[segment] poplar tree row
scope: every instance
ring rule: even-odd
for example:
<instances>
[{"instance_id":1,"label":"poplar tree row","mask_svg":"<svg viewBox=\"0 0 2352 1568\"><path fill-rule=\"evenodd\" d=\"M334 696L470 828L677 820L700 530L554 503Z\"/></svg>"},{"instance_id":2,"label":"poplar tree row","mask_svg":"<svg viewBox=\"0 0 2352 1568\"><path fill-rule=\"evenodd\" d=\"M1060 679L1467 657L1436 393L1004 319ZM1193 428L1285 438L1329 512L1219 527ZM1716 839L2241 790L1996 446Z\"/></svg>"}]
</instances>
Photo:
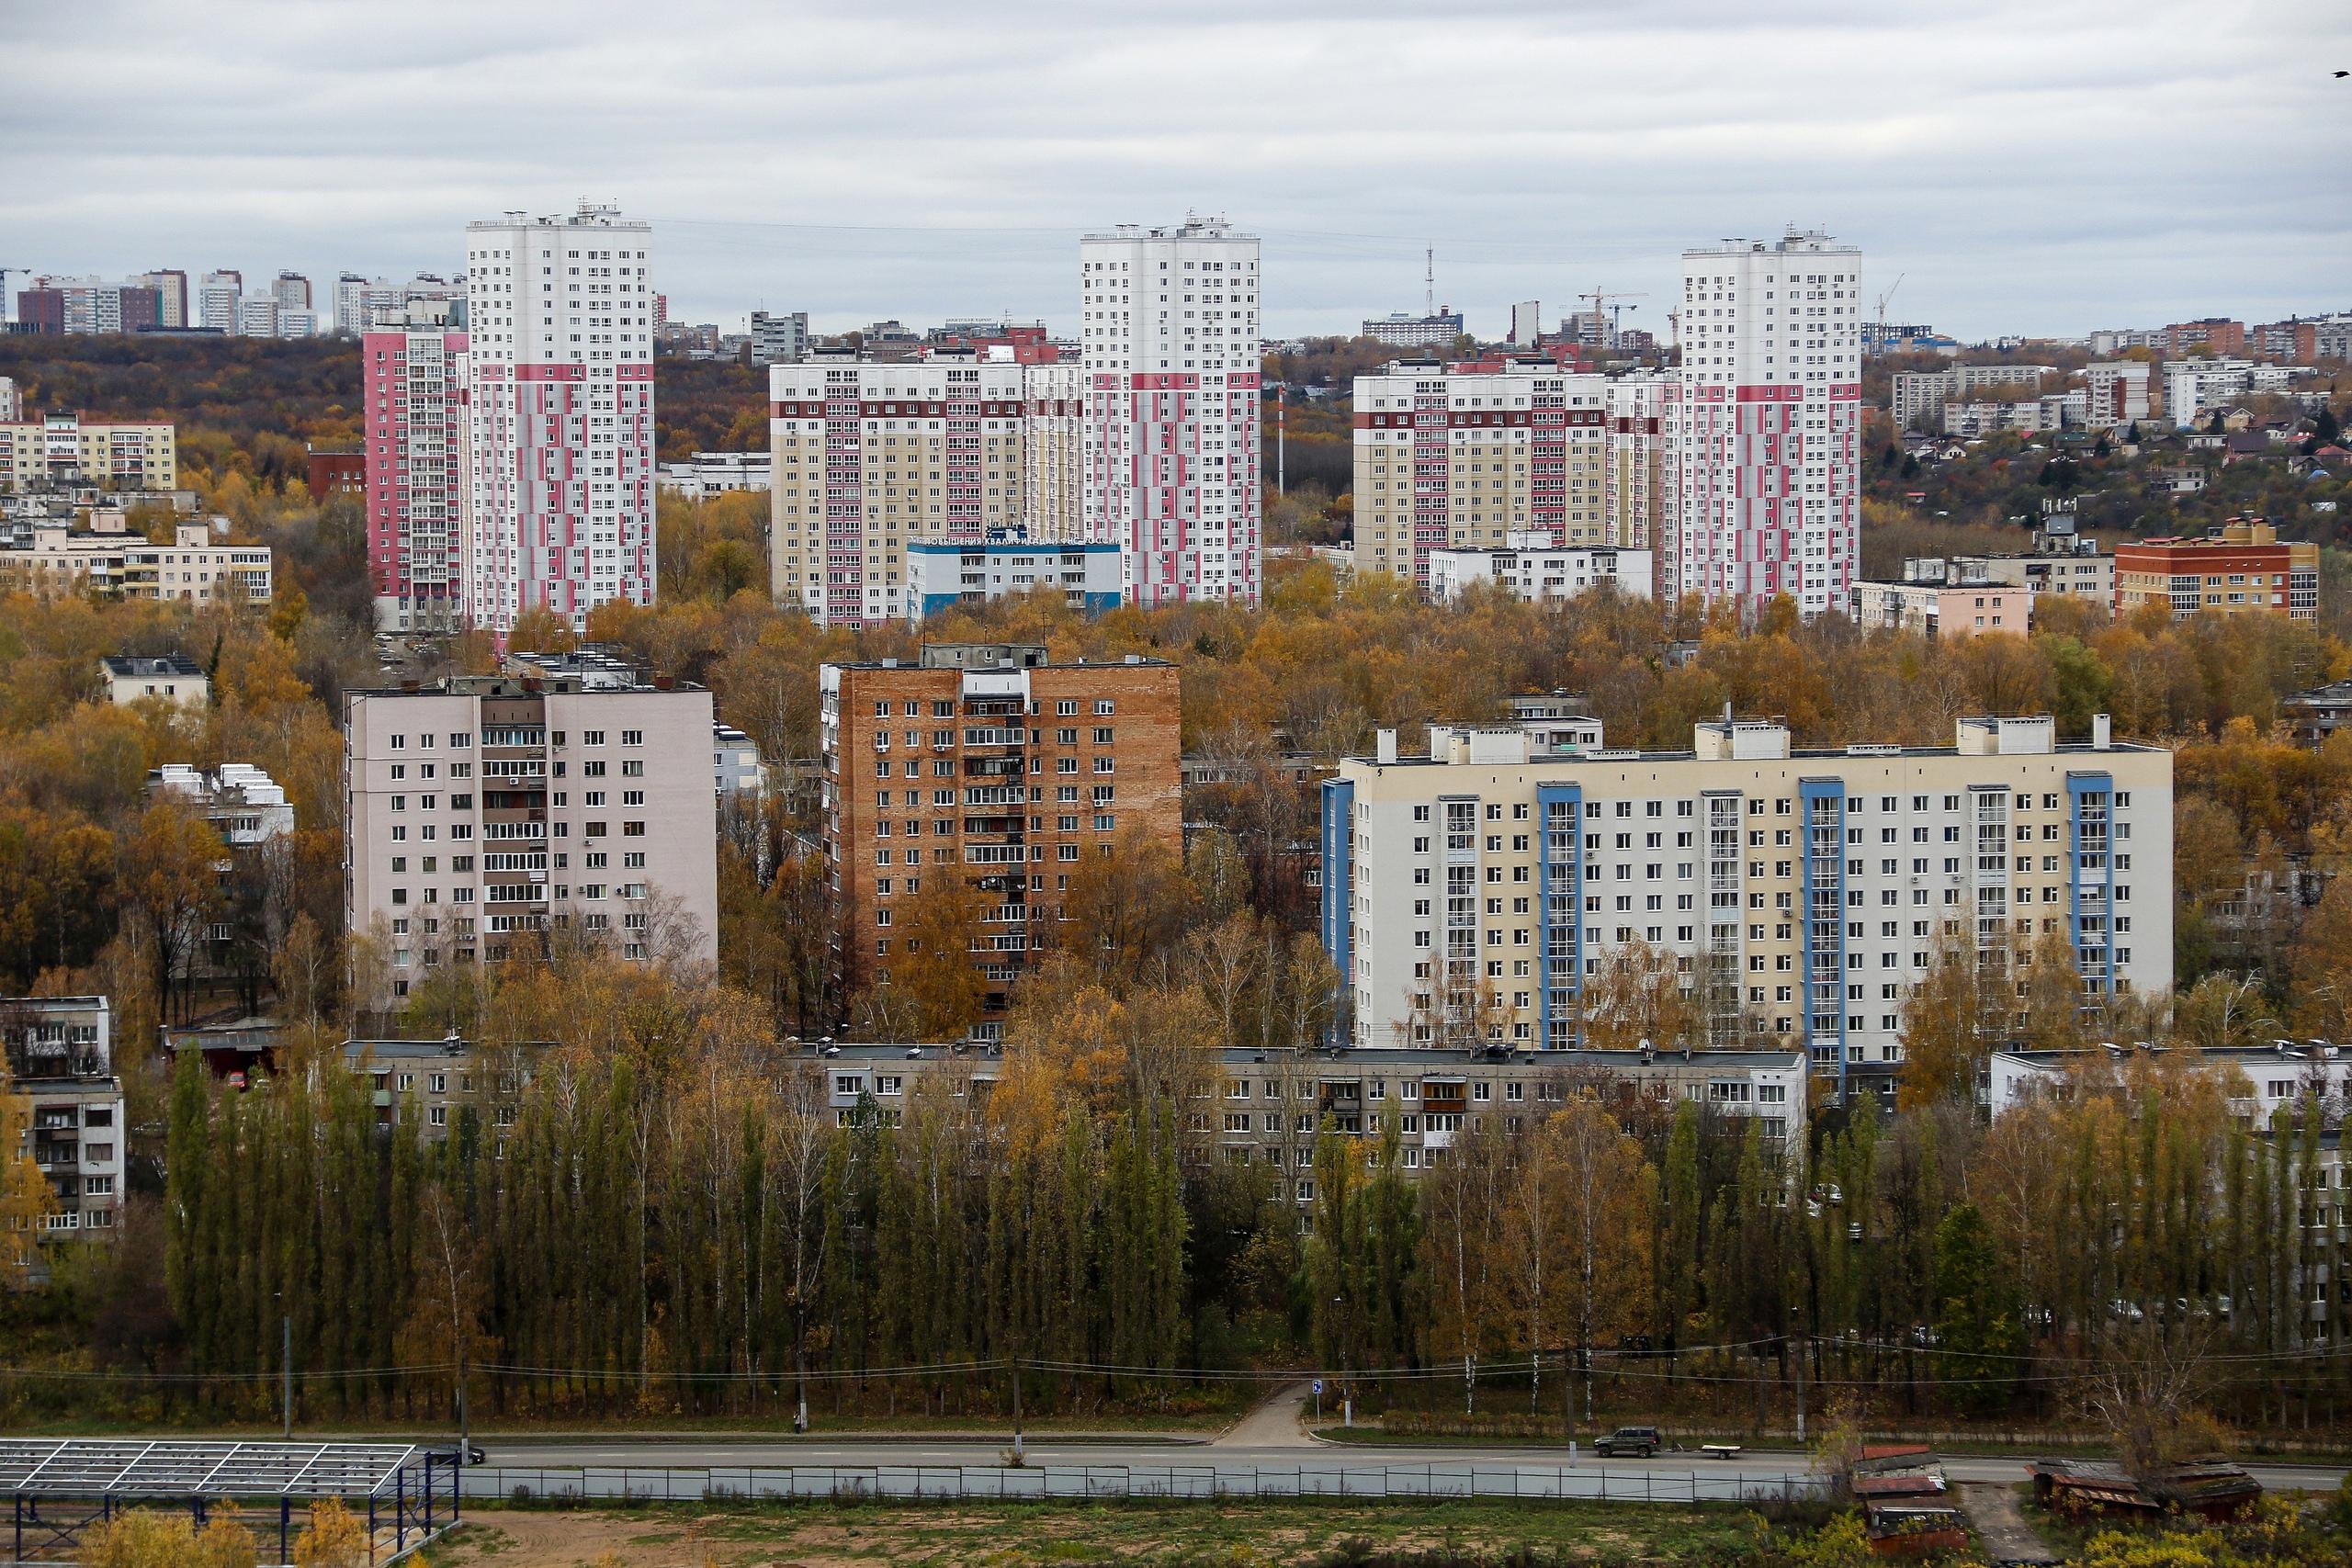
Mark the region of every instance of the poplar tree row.
<instances>
[{"instance_id":1,"label":"poplar tree row","mask_svg":"<svg viewBox=\"0 0 2352 1568\"><path fill-rule=\"evenodd\" d=\"M1394 1122L1345 1132L1326 1116L1275 1151L1219 1147L1217 1054L1167 1042L1183 1010L1141 988L1122 998L1070 976L1053 1008L1019 1020L1001 1058L956 1057L904 1074L907 1093L842 1110L827 1095L829 1057L769 1040L722 996L680 994L669 979L595 973L533 1005L576 995L581 1040L475 1058L479 1099L430 1140L416 1107L346 1067L337 1049L293 1047L277 1075L232 1089L185 1058L170 1095L163 1273L170 1319L153 1369L219 1379L172 1383L172 1398L260 1414L277 1401L281 1334L290 1330L302 1413L319 1418L453 1415L461 1365L473 1410L518 1414L961 1416L1005 1411L1015 1376L1033 1412L1192 1407L1236 1397L1232 1376L1318 1369L1365 1404L1570 1422L1677 1410L1724 1421L1783 1419L1807 1393L1897 1415L2061 1420L2157 1392L2113 1386L2119 1366L2167 1381L2170 1400L2250 1422L2333 1422L2352 1305L2339 1281L2346 1224L2332 1146L2342 1111L2315 1077L2267 1122L2248 1114L2251 1086L2169 1053L2096 1065L1988 1124L1972 1105L1931 1100L1885 1118L1824 1111L1771 1140L1760 1122L1641 1092L1627 1077L1531 1067L1527 1099L1476 1115L1416 1172ZM1255 1069L1313 1082L1306 1057Z\"/></svg>"}]
</instances>

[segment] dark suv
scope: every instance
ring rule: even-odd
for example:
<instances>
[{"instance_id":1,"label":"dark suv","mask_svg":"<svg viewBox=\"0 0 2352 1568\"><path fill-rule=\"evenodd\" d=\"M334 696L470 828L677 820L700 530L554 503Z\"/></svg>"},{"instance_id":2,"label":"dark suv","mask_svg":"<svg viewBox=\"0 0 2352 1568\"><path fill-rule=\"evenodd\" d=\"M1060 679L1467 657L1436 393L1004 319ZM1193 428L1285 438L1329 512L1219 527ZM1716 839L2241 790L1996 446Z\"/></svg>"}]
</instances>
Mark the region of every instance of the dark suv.
<instances>
[{"instance_id":1,"label":"dark suv","mask_svg":"<svg viewBox=\"0 0 2352 1568\"><path fill-rule=\"evenodd\" d=\"M1661 1446L1660 1433L1655 1427L1634 1426L1620 1427L1595 1441L1594 1452L1601 1457L1630 1455L1646 1458L1654 1456Z\"/></svg>"}]
</instances>

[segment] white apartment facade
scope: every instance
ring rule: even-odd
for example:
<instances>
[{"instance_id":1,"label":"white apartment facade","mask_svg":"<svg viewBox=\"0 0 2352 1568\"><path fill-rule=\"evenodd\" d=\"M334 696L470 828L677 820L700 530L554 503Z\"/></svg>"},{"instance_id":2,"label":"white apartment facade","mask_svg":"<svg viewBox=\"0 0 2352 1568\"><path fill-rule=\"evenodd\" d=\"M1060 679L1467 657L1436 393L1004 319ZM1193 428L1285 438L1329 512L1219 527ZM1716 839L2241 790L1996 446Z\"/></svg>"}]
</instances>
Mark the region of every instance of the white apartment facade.
<instances>
[{"instance_id":1,"label":"white apartment facade","mask_svg":"<svg viewBox=\"0 0 2352 1568\"><path fill-rule=\"evenodd\" d=\"M1107 542L1069 539L1055 542L1032 540L1021 529L1001 529L978 540L918 540L905 548L908 571L907 620L910 626L959 605L974 605L1012 595L1045 591L1058 593L1071 609L1090 617L1117 607L1124 595L1119 547Z\"/></svg>"},{"instance_id":2,"label":"white apartment facade","mask_svg":"<svg viewBox=\"0 0 2352 1568\"><path fill-rule=\"evenodd\" d=\"M1080 241L1083 365L1088 378L1083 504L1087 536L1122 545L1129 600L1148 606L1204 598L1255 605L1261 592L1261 525L1259 487L1260 243L1219 219L1188 219L1179 226L1124 226Z\"/></svg>"},{"instance_id":3,"label":"white apartment facade","mask_svg":"<svg viewBox=\"0 0 2352 1568\"><path fill-rule=\"evenodd\" d=\"M242 273L235 270L222 270L203 275L198 281L197 295L198 324L205 329L234 336L240 330L240 308L243 291Z\"/></svg>"},{"instance_id":4,"label":"white apartment facade","mask_svg":"<svg viewBox=\"0 0 2352 1568\"><path fill-rule=\"evenodd\" d=\"M62 524L35 525L25 543L0 548L0 581L40 598L61 597L87 591L137 598L236 604L268 603L274 594L274 553L268 547L218 543L209 525L202 521L177 525L175 545L155 545L138 535L119 531L74 532Z\"/></svg>"},{"instance_id":5,"label":"white apartment facade","mask_svg":"<svg viewBox=\"0 0 2352 1568\"><path fill-rule=\"evenodd\" d=\"M1085 535L1078 488L1086 423L1087 376L1077 365L1023 365L954 349L910 363L877 363L845 355L819 355L808 362L770 367L771 592L778 603L796 604L824 625L854 626L904 620L911 608L907 547L919 539L979 545L992 530L1018 529L1038 543L1075 542Z\"/></svg>"},{"instance_id":6,"label":"white apartment facade","mask_svg":"<svg viewBox=\"0 0 2352 1568\"><path fill-rule=\"evenodd\" d=\"M582 680L456 676L427 689L356 691L345 694L345 915L353 933L381 934L394 998L442 965L524 961L538 956L550 932L570 928L636 961L674 951L704 964L716 961L717 889L712 696L700 687L589 687Z\"/></svg>"},{"instance_id":7,"label":"white apartment facade","mask_svg":"<svg viewBox=\"0 0 2352 1568\"><path fill-rule=\"evenodd\" d=\"M111 1003L103 996L0 998L0 1049L4 1049L14 1090L30 1100L31 1117L23 1149L0 1152L29 1155L50 1184L51 1203L43 1223L44 1239L64 1240L86 1234L107 1239L116 1228L123 1200L128 1133L123 1089L111 1066Z\"/></svg>"},{"instance_id":8,"label":"white apartment facade","mask_svg":"<svg viewBox=\"0 0 2352 1568\"><path fill-rule=\"evenodd\" d=\"M1650 596L1659 595L1657 565L1675 538L1679 510L1679 466L1677 454L1685 406L1685 382L1679 369L1632 372L1610 378L1607 386L1606 468L1603 503L1606 519L1604 536L1611 545L1651 552L1654 579Z\"/></svg>"},{"instance_id":9,"label":"white apartment facade","mask_svg":"<svg viewBox=\"0 0 2352 1568\"><path fill-rule=\"evenodd\" d=\"M755 366L797 362L807 355L811 343L807 312L771 312L757 310L749 315L752 363Z\"/></svg>"},{"instance_id":10,"label":"white apartment facade","mask_svg":"<svg viewBox=\"0 0 2352 1568\"><path fill-rule=\"evenodd\" d=\"M1582 1044L1583 993L1614 956L1641 942L1664 957L1701 1018L1701 1043L1798 1045L1849 1087L1887 1088L1902 1060L1902 1010L1943 942L2003 953L2060 933L2071 940L2087 991L2164 993L2172 979L2172 755L2162 748L2111 743L2100 715L2088 745L2057 745L2050 718L1962 718L1953 747L1793 750L1780 723L1700 723L1689 752L1602 751L1537 760L1520 730L1437 732L1435 757L1398 758L1389 731L1374 757L1348 759L1322 790L1322 941L1342 976L1350 1043L1362 1047L1425 1045L1456 998L1477 997L1474 1025L1492 1044L1542 1050Z\"/></svg>"},{"instance_id":11,"label":"white apartment facade","mask_svg":"<svg viewBox=\"0 0 2352 1568\"><path fill-rule=\"evenodd\" d=\"M1610 399L1605 377L1563 372L1549 360L1530 359L1491 369L1448 367L1434 361L1402 362L1355 380L1352 442L1355 569L1393 572L1432 592L1430 564L1434 551L1502 547L1511 535L1539 534L1559 547L1609 544L1606 458Z\"/></svg>"},{"instance_id":12,"label":"white apartment facade","mask_svg":"<svg viewBox=\"0 0 2352 1568\"><path fill-rule=\"evenodd\" d=\"M502 638L524 610L543 606L580 629L591 609L611 599L650 605L656 576L653 314L649 223L624 220L614 209L583 203L571 214L533 218L518 211L468 226L467 297L472 468L469 485L471 533L460 596L470 621Z\"/></svg>"},{"instance_id":13,"label":"white apartment facade","mask_svg":"<svg viewBox=\"0 0 2352 1568\"><path fill-rule=\"evenodd\" d=\"M210 681L201 666L177 653L162 656L122 655L101 658L99 673L110 705L130 705L146 698L157 698L168 705L200 711L210 706Z\"/></svg>"},{"instance_id":14,"label":"white apartment facade","mask_svg":"<svg viewBox=\"0 0 2352 1568\"><path fill-rule=\"evenodd\" d=\"M1908 430L1923 416L1939 415L1946 402L1968 400L1968 394L1991 387L2010 386L2038 389L2042 377L2057 373L2055 366L2000 364L1953 366L1939 371L1897 373L1891 378L1891 412L1897 430Z\"/></svg>"},{"instance_id":15,"label":"white apartment facade","mask_svg":"<svg viewBox=\"0 0 2352 1568\"><path fill-rule=\"evenodd\" d=\"M1680 525L1677 539L1661 542L1661 581L1668 597L1690 596L1707 605L1731 601L1751 614L1785 593L1804 615L1847 613L1859 555L1860 502L1861 252L1818 231L1792 231L1777 242L1734 241L1685 252L1679 327L1685 400L1679 468Z\"/></svg>"},{"instance_id":16,"label":"white apartment facade","mask_svg":"<svg viewBox=\"0 0 2352 1568\"><path fill-rule=\"evenodd\" d=\"M656 474L658 490L702 501L738 491L763 492L771 489L772 456L767 452L707 451L695 453L691 459L661 464Z\"/></svg>"},{"instance_id":17,"label":"white apartment facade","mask_svg":"<svg viewBox=\"0 0 2352 1568\"><path fill-rule=\"evenodd\" d=\"M1960 438L1977 438L2005 432L2031 434L2056 432L2069 425L2080 425L2086 400L2085 392L2078 389L2066 393L2046 394L2030 400L1946 401L1941 410L1943 434Z\"/></svg>"},{"instance_id":18,"label":"white apartment facade","mask_svg":"<svg viewBox=\"0 0 2352 1568\"><path fill-rule=\"evenodd\" d=\"M2296 378L2312 375L2312 369L2229 358L2184 358L2166 361L2163 367L2165 413L2177 428L2190 429L2222 401L2259 393L2281 393L2289 390Z\"/></svg>"},{"instance_id":19,"label":"white apartment facade","mask_svg":"<svg viewBox=\"0 0 2352 1568\"><path fill-rule=\"evenodd\" d=\"M2090 429L2110 429L2146 420L2151 416L2150 394L2152 366L2144 360L2089 363L2083 371L2085 400L2083 422Z\"/></svg>"},{"instance_id":20,"label":"white apartment facade","mask_svg":"<svg viewBox=\"0 0 2352 1568\"><path fill-rule=\"evenodd\" d=\"M1452 604L1478 584L1494 585L1522 601L1551 603L1574 598L1604 584L1643 600L1650 597L1655 564L1650 551L1601 545L1558 546L1544 532L1513 533L1502 547L1443 547L1430 552L1427 596L1434 602Z\"/></svg>"}]
</instances>

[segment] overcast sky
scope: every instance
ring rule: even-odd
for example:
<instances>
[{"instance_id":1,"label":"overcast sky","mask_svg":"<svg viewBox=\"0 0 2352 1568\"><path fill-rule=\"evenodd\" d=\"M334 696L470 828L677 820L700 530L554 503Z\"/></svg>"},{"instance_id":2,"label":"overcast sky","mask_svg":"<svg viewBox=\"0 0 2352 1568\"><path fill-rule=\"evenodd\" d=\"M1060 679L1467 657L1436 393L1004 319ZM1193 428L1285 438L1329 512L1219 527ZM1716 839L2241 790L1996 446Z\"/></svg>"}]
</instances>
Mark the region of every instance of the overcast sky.
<instances>
[{"instance_id":1,"label":"overcast sky","mask_svg":"<svg viewBox=\"0 0 2352 1568\"><path fill-rule=\"evenodd\" d=\"M466 220L602 197L657 222L655 279L675 317L740 326L749 309L808 310L820 330L1004 311L1074 327L1078 232L1219 211L1264 239L1264 327L1275 336L1346 330L1363 316L1420 306L1424 244L1437 247L1437 292L1484 334L1502 334L1511 300L1538 298L1554 319L1592 288L1648 292L1625 321L1659 330L1682 245L1813 225L1865 247L1868 292L1901 283L1887 313L1972 337L2352 309L2352 6L2158 0L2128 4L1524 0L1002 0L971 3L526 5L518 0L9 4L0 51L0 265L62 273L236 267L254 276L458 270Z\"/></svg>"}]
</instances>

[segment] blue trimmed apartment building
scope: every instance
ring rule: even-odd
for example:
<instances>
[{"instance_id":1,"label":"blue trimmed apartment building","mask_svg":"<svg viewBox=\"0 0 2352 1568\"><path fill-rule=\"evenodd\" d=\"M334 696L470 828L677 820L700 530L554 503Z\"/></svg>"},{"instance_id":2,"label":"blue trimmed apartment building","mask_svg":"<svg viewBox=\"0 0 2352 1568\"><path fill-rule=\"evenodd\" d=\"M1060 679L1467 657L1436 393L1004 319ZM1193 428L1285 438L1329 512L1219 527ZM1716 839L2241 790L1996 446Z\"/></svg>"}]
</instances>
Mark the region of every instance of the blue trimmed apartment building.
<instances>
[{"instance_id":1,"label":"blue trimmed apartment building","mask_svg":"<svg viewBox=\"0 0 2352 1568\"><path fill-rule=\"evenodd\" d=\"M1122 601L1123 584L1120 547L1115 542L1032 541L1022 527L989 529L983 539L969 541L933 539L910 541L905 548L910 587L907 599L910 626L958 604L974 604L1041 588L1059 590L1072 608L1090 617L1115 607Z\"/></svg>"},{"instance_id":2,"label":"blue trimmed apartment building","mask_svg":"<svg viewBox=\"0 0 2352 1568\"><path fill-rule=\"evenodd\" d=\"M2059 743L2050 716L1962 717L1951 746L1793 750L1785 724L1731 720L1696 724L1691 750L1542 755L1520 730L1431 728L1430 756L1400 756L1389 731L1374 757L1347 759L1322 789L1322 939L1343 979L1342 1041L1356 1048L1582 1049L1585 992L1623 953L1672 967L1699 1020L1692 1041L1655 1041L1657 1049L1798 1047L1846 1093L1890 1090L1901 1063L1904 1007L1939 953L1973 945L2015 974L2063 935L2088 996L2168 991L2172 982L2172 754L2162 747L2113 741L2105 715L2080 742Z\"/></svg>"}]
</instances>

